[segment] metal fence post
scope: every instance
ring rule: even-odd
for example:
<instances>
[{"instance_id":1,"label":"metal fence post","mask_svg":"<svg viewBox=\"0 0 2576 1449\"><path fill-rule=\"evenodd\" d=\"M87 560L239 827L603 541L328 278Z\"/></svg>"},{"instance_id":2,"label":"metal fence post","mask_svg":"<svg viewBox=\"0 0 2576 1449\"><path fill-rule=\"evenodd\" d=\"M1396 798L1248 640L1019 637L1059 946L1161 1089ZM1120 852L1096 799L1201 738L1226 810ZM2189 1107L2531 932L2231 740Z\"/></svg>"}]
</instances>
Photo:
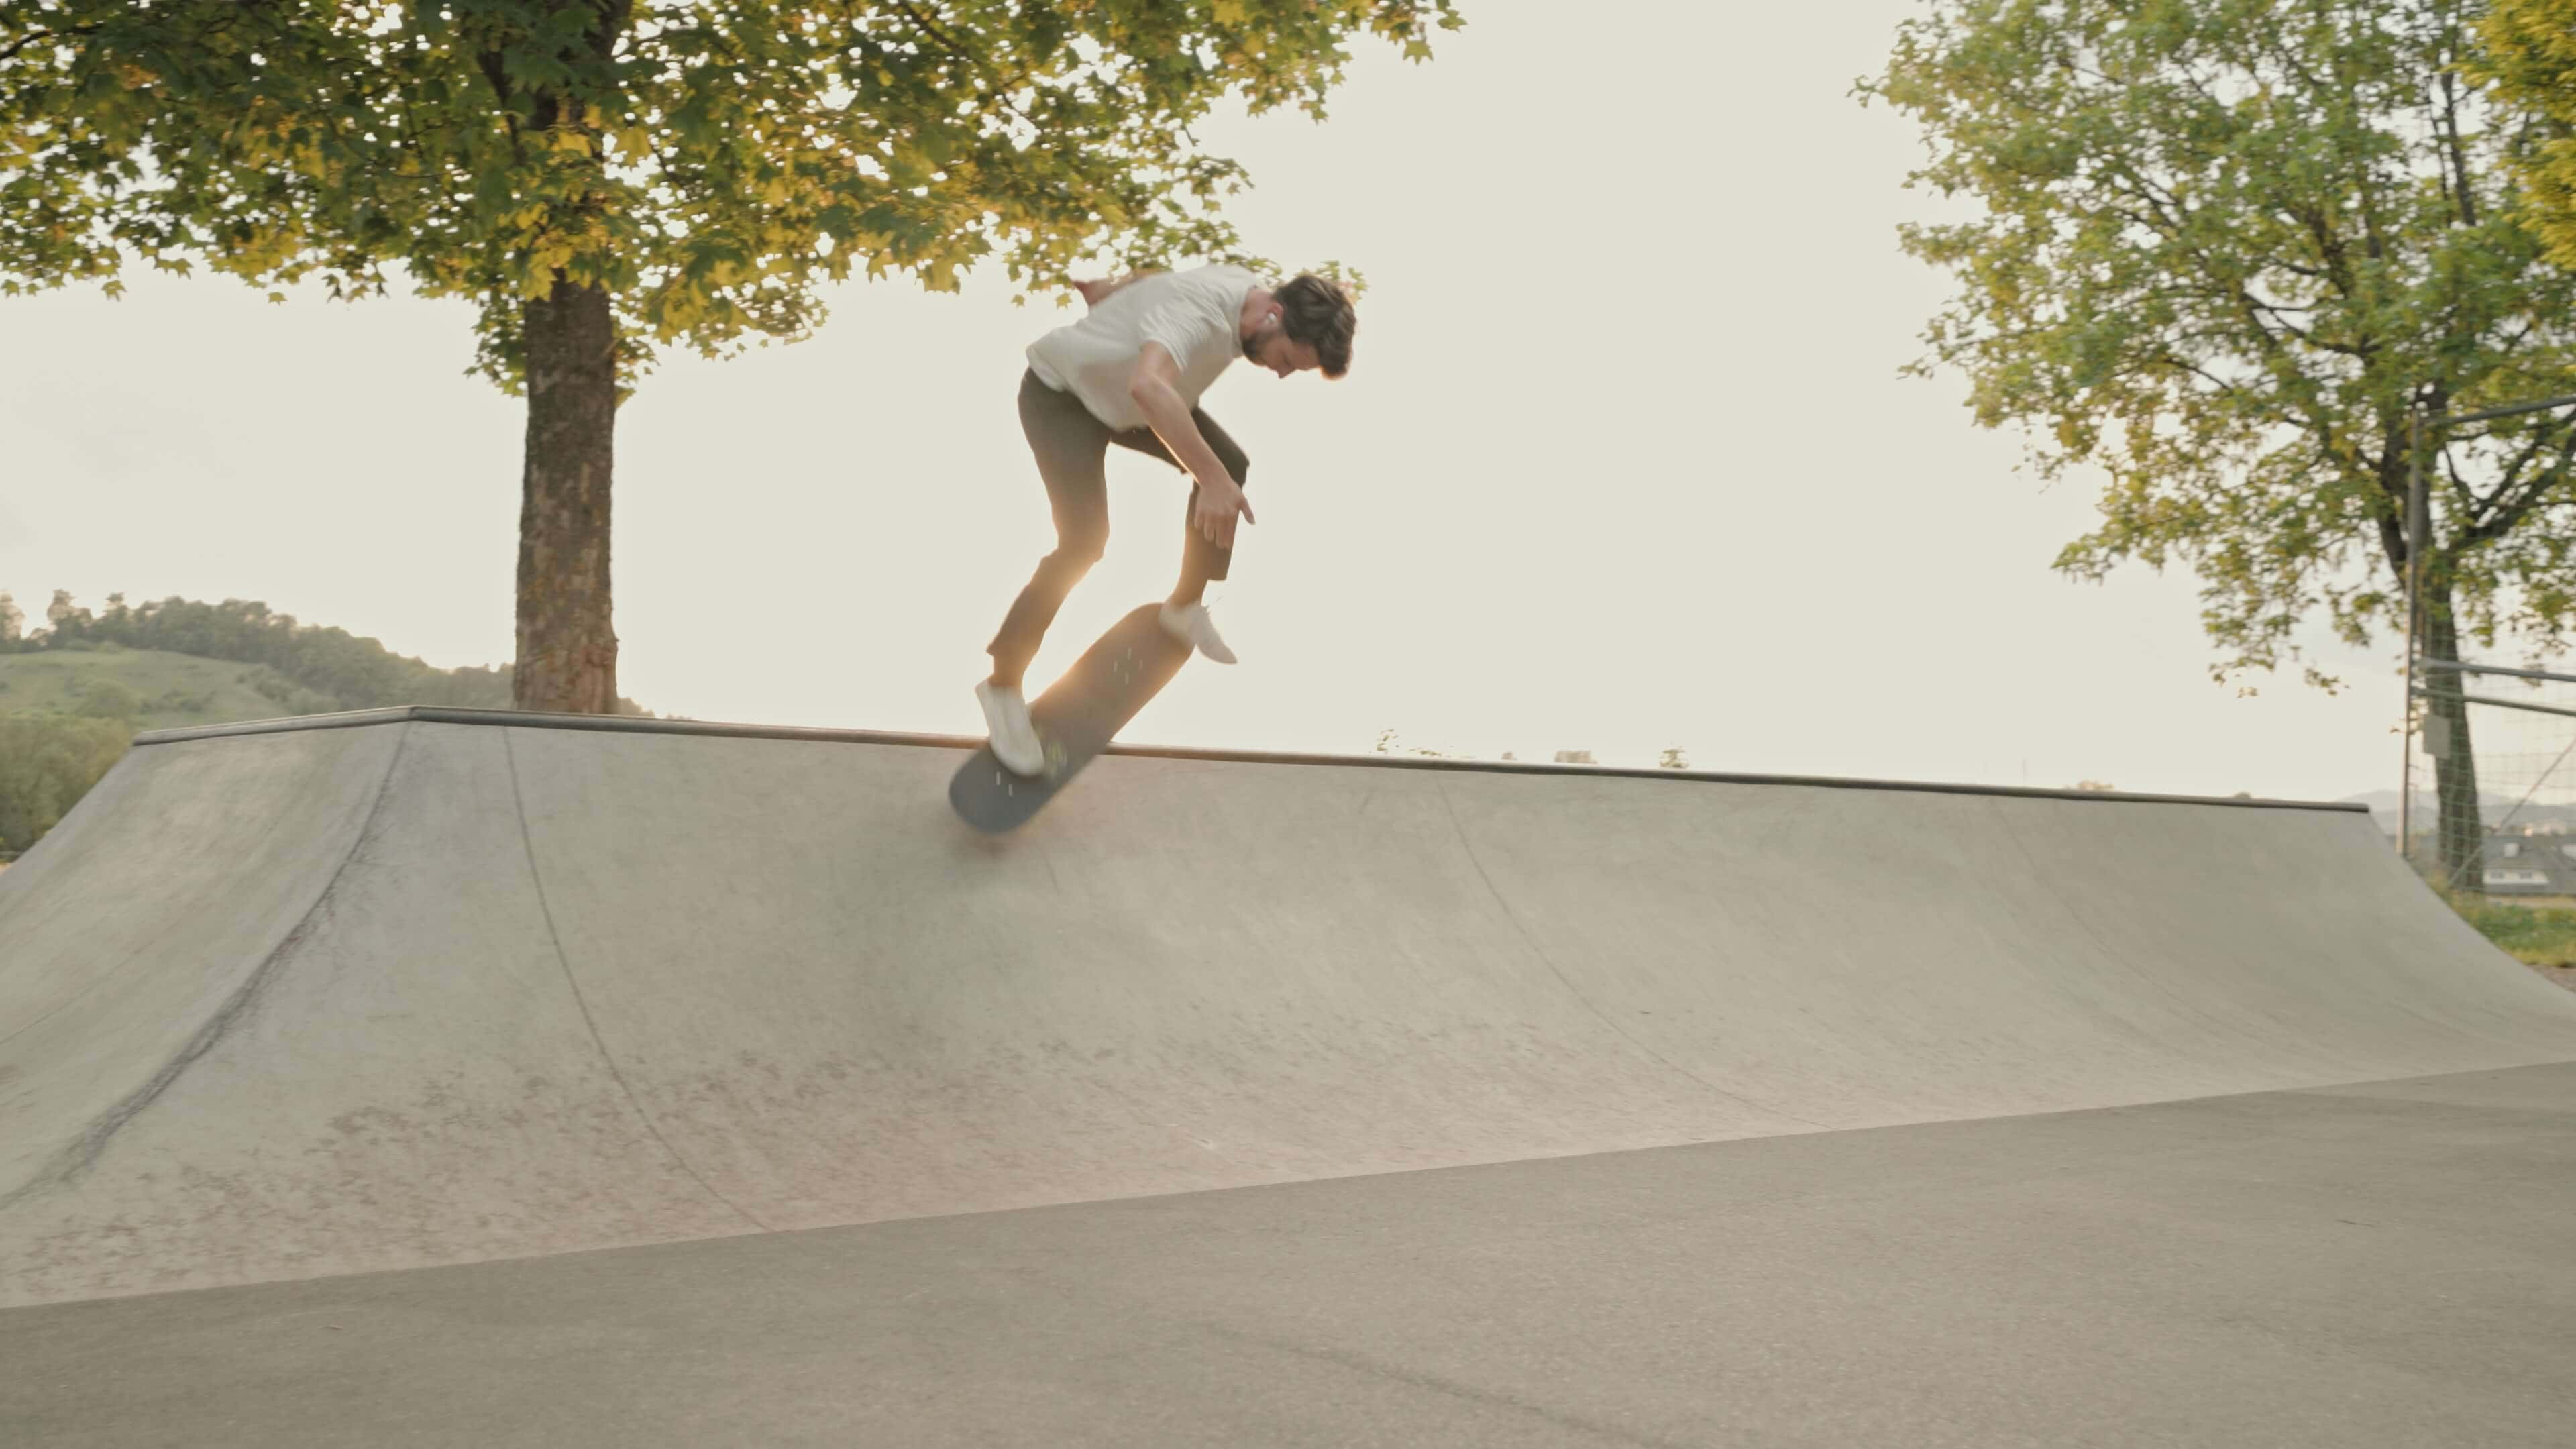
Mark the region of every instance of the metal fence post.
<instances>
[{"instance_id":1,"label":"metal fence post","mask_svg":"<svg viewBox=\"0 0 2576 1449\"><path fill-rule=\"evenodd\" d=\"M2421 405L2410 403L2408 434L2409 458L2406 533L2407 547L2405 654L2405 682L2401 718L2401 779L2396 846L2402 860L2410 858L2413 749L2418 620L2421 608L2422 563L2428 529L2428 501L2422 466Z\"/></svg>"}]
</instances>

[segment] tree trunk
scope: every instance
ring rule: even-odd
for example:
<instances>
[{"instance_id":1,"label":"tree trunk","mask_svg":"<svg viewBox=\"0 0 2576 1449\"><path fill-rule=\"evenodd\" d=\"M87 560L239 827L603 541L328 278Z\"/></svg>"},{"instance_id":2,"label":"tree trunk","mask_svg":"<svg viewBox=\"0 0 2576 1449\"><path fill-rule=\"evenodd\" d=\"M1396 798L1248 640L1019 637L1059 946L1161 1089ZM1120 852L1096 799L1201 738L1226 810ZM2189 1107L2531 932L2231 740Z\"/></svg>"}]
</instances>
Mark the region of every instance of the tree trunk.
<instances>
[{"instance_id":1,"label":"tree trunk","mask_svg":"<svg viewBox=\"0 0 2576 1449\"><path fill-rule=\"evenodd\" d=\"M611 613L611 490L617 385L612 301L604 290L557 281L546 298L528 301L524 310L528 410L517 578L517 654L513 700L520 709L586 713L615 712L617 644Z\"/></svg>"},{"instance_id":2,"label":"tree trunk","mask_svg":"<svg viewBox=\"0 0 2576 1449\"><path fill-rule=\"evenodd\" d=\"M2435 830L2444 883L2451 889L2484 891L2483 828L2476 763L2461 672L2431 668L2421 674L2428 718L2445 722L2445 750L2436 756L2437 802ZM2429 660L2457 662L2460 657L2456 624L2451 612L2451 593L2446 585L2431 582L2426 589L2421 652Z\"/></svg>"}]
</instances>

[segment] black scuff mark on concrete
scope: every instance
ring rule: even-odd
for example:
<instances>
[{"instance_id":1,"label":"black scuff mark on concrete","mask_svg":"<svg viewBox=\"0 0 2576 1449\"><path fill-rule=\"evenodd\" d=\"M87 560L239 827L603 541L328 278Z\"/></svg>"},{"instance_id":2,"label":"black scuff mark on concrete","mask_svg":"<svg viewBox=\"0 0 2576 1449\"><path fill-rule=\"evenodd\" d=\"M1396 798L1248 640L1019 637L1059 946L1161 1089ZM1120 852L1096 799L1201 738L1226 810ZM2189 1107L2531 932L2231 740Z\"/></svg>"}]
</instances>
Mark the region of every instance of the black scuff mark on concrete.
<instances>
[{"instance_id":1,"label":"black scuff mark on concrete","mask_svg":"<svg viewBox=\"0 0 2576 1449\"><path fill-rule=\"evenodd\" d=\"M80 1134L54 1152L25 1182L0 1194L0 1209L42 1190L67 1185L97 1163L114 1136L169 1090L191 1068L255 1013L272 984L319 926L330 919L332 903L347 872L369 859L369 846L377 838L410 737L408 725L378 780L374 799L350 849L295 924L193 1035L142 1085L90 1121Z\"/></svg>"}]
</instances>

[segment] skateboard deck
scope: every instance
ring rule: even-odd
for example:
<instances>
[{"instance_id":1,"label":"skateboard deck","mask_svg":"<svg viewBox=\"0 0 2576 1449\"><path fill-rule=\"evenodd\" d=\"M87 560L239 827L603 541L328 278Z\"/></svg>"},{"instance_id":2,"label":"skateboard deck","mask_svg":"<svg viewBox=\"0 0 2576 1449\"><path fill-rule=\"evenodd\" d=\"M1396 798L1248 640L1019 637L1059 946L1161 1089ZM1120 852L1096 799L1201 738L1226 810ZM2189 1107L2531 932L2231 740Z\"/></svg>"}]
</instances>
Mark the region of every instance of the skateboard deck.
<instances>
[{"instance_id":1,"label":"skateboard deck","mask_svg":"<svg viewBox=\"0 0 2576 1449\"><path fill-rule=\"evenodd\" d=\"M1048 758L1043 776L1021 777L1003 767L988 745L978 749L952 777L948 798L959 817L980 832L1001 833L1024 824L1111 742L1114 737L1169 681L1192 654L1192 646L1161 628L1158 604L1147 604L1122 617L1057 681L1031 703L1032 720Z\"/></svg>"}]
</instances>

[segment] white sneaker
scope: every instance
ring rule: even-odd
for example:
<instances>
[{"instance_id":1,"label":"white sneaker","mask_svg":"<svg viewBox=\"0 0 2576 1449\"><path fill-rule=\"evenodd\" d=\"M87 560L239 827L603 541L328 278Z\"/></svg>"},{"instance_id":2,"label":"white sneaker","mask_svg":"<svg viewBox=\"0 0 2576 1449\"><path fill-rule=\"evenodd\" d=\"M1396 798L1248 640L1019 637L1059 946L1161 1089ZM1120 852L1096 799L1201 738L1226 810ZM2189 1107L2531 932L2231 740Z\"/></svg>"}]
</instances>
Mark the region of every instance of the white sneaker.
<instances>
[{"instance_id":1,"label":"white sneaker","mask_svg":"<svg viewBox=\"0 0 2576 1449\"><path fill-rule=\"evenodd\" d=\"M1015 774L1030 778L1041 776L1045 772L1046 754L1032 723L1028 707L1020 688L997 686L989 679L978 683L975 692L984 712L991 747L998 760Z\"/></svg>"},{"instance_id":2,"label":"white sneaker","mask_svg":"<svg viewBox=\"0 0 2576 1449\"><path fill-rule=\"evenodd\" d=\"M1215 627L1209 612L1202 602L1176 608L1166 602L1160 609L1159 618L1162 627L1175 637L1189 642L1202 654L1216 663L1231 665L1237 662L1237 657L1227 646Z\"/></svg>"}]
</instances>

